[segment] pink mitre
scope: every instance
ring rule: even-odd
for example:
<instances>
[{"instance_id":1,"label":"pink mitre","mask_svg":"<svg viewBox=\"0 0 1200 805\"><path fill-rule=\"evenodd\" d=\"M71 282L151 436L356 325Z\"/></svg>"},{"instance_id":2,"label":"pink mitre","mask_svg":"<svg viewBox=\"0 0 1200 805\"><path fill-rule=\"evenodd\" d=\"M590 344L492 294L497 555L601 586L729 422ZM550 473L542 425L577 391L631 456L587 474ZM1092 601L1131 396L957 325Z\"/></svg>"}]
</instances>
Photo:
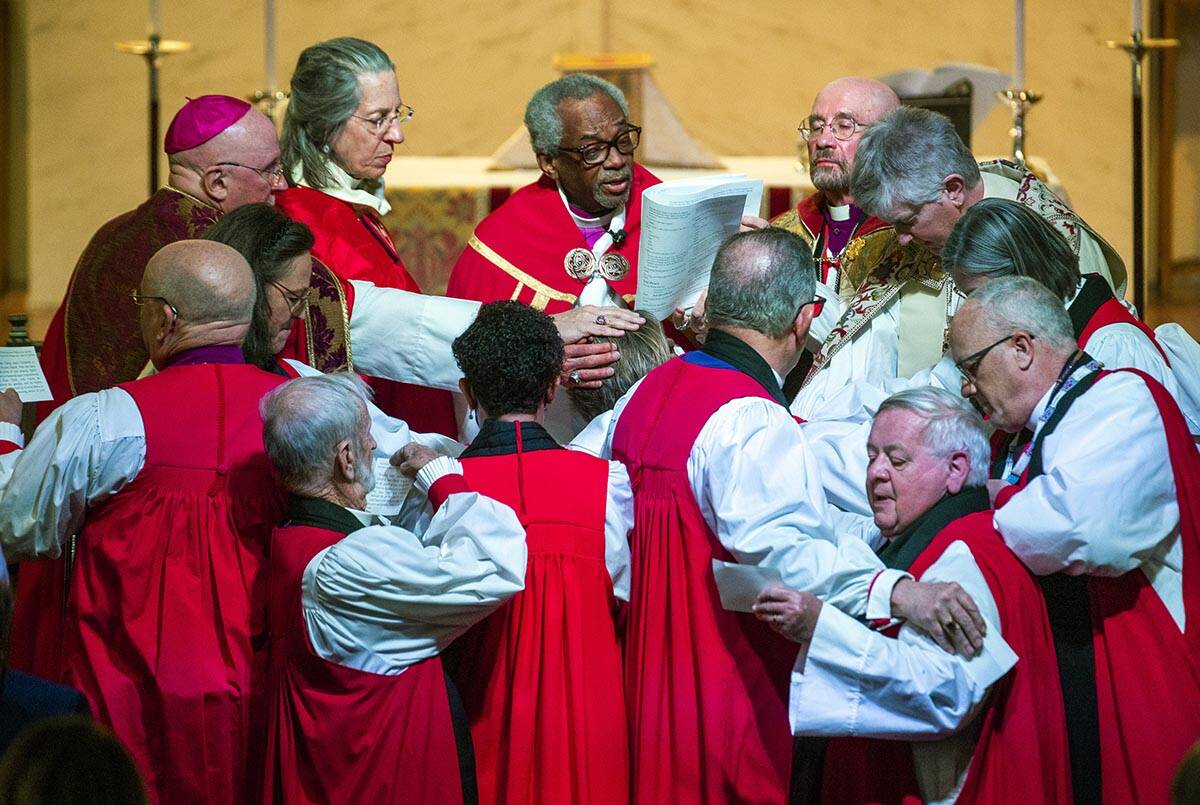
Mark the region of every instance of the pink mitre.
<instances>
[{"instance_id":1,"label":"pink mitre","mask_svg":"<svg viewBox=\"0 0 1200 805\"><path fill-rule=\"evenodd\" d=\"M252 107L247 101L224 95L204 95L188 101L173 118L166 132L163 149L169 155L195 148L223 132L243 117Z\"/></svg>"}]
</instances>

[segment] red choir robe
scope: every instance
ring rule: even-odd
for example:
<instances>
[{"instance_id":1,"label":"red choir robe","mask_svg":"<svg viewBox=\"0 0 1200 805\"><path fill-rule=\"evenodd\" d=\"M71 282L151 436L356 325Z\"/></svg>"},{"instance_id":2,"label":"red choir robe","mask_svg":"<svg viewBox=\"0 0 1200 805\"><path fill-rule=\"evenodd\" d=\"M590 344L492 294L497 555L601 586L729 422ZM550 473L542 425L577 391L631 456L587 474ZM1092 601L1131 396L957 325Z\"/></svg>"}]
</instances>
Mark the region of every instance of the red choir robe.
<instances>
[{"instance_id":1,"label":"red choir robe","mask_svg":"<svg viewBox=\"0 0 1200 805\"><path fill-rule=\"evenodd\" d=\"M341 200L318 190L296 185L276 195L276 206L291 217L309 226L315 239L312 255L330 268L347 287L350 280L369 281L380 287L388 287L418 293L420 289L405 267L385 226L374 209ZM456 438L458 428L450 392L375 378L367 378L375 391L375 403L387 413L405 420L414 430L441 433Z\"/></svg>"},{"instance_id":2,"label":"red choir robe","mask_svg":"<svg viewBox=\"0 0 1200 805\"><path fill-rule=\"evenodd\" d=\"M455 675L471 727L481 804L545 803L629 803L627 736L621 654L614 621L617 605L605 559L605 525L609 462L561 448L543 428L533 423L508 424L490 420L460 458L470 488L512 507L525 529L528 555L524 589L460 639L453 652L461 658Z\"/></svg>"},{"instance_id":3,"label":"red choir robe","mask_svg":"<svg viewBox=\"0 0 1200 805\"><path fill-rule=\"evenodd\" d=\"M199 237L220 216L220 211L180 191L164 186L138 207L107 222L92 237L75 266L65 298L50 322L39 357L54 399L37 404L38 422L73 396L136 379L150 358L141 338L137 307L130 301L129 292L139 285L146 264L158 249L177 240ZM9 657L12 667L52 680L62 679L61 638L68 562L63 558L22 564L17 575Z\"/></svg>"},{"instance_id":4,"label":"red choir robe","mask_svg":"<svg viewBox=\"0 0 1200 805\"><path fill-rule=\"evenodd\" d=\"M628 468L635 496L635 526L630 538L632 598L627 622L625 667L632 764L632 801L642 803L779 803L787 800L792 757L788 707L790 676L798 648L750 615L722 609L712 570L712 559L733 560L706 523L688 481L687 464L691 448L710 417L727 402L742 397L772 397L761 384L748 375L699 351L652 369L634 393L617 422L611 454Z\"/></svg>"},{"instance_id":5,"label":"red choir robe","mask_svg":"<svg viewBox=\"0 0 1200 805\"><path fill-rule=\"evenodd\" d=\"M1001 635L1019 658L1017 665L993 685L984 703L971 718L980 724L974 752L958 802L1000 805L1017 801L1025 805L1053 805L1072 801L1067 734L1054 643L1042 593L1034 577L1005 544L993 525L985 491L978 489L979 501L970 500L971 490L941 501L924 519L902 543L891 542L880 554L888 566L909 570L917 580L957 541L965 542L997 605ZM910 744L906 741L857 738L830 739L824 762L821 800L828 805L854 805L921 802ZM886 633L896 638L898 626Z\"/></svg>"},{"instance_id":6,"label":"red choir robe","mask_svg":"<svg viewBox=\"0 0 1200 805\"><path fill-rule=\"evenodd\" d=\"M1041 578L1054 630L1072 744L1099 749L1093 761L1104 803L1168 802L1171 777L1184 752L1200 737L1200 571L1200 459L1185 420L1172 396L1156 380L1135 369L1117 369L1140 376L1148 387L1162 417L1178 501L1184 573L1182 593L1186 628L1182 633L1141 569L1113 577L1055 574ZM1088 375L1063 396L1037 438L1021 481L997 495L997 509L1005 504L1042 471L1041 446L1073 402L1111 371L1103 370ZM1076 789L1085 785L1076 773Z\"/></svg>"},{"instance_id":7,"label":"red choir robe","mask_svg":"<svg viewBox=\"0 0 1200 805\"><path fill-rule=\"evenodd\" d=\"M284 379L242 363L172 365L156 375L121 386L135 401L146 429L146 462L138 475L115 495L89 512L78 539L75 574L66 609L63 651L65 681L83 692L96 718L109 726L131 752L154 800L167 803L243 801L247 794L247 753L252 727L262 703L251 698L263 683L265 653L255 647L265 630L265 596L259 576L271 530L282 514L284 502L263 449L259 400Z\"/></svg>"},{"instance_id":8,"label":"red choir robe","mask_svg":"<svg viewBox=\"0 0 1200 805\"><path fill-rule=\"evenodd\" d=\"M448 683L439 654L420 661L396 675L373 674L326 661L312 650L302 610L302 579L311 559L363 525L348 511L319 500L293 498L284 524L272 535L269 577L270 647L270 714L266 746L263 803L409 803L413 805L458 805L473 796L474 776L465 724L461 748L457 738ZM454 481L442 479L442 489Z\"/></svg>"},{"instance_id":9,"label":"red choir robe","mask_svg":"<svg viewBox=\"0 0 1200 805\"><path fill-rule=\"evenodd\" d=\"M574 306L586 282L569 275L564 266L564 257L574 248L588 248L584 237L565 206L554 181L544 175L537 181L518 190L476 227L474 234L453 268L448 283L447 296L486 302L516 299L549 314L562 312ZM637 261L640 236L641 195L645 189L661 181L635 162L624 228L627 236L619 247L615 243L608 251L624 256L631 266L626 276L610 285L627 303L633 303L637 285Z\"/></svg>"}]
</instances>

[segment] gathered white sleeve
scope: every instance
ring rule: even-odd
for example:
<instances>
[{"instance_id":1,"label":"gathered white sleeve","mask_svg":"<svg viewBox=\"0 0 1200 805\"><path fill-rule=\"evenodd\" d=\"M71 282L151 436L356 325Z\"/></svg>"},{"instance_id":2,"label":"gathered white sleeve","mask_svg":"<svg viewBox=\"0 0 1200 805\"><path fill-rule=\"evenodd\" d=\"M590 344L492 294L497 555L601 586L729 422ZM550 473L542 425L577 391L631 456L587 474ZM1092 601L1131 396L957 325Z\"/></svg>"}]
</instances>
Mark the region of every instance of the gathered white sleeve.
<instances>
[{"instance_id":1,"label":"gathered white sleeve","mask_svg":"<svg viewBox=\"0 0 1200 805\"><path fill-rule=\"evenodd\" d=\"M39 427L25 449L14 454L7 483L0 497L0 543L8 560L58 557L63 541L81 528L87 508L100 504L127 485L142 469L146 456L145 429L135 402L123 389L113 388L77 396L54 411Z\"/></svg>"},{"instance_id":2,"label":"gathered white sleeve","mask_svg":"<svg viewBox=\"0 0 1200 805\"><path fill-rule=\"evenodd\" d=\"M401 382L455 391L461 375L451 350L452 341L467 328L474 319L480 306L478 302L414 293L391 288L381 288L368 281L353 280L354 302L350 320L350 333L355 369L369 375Z\"/></svg>"},{"instance_id":3,"label":"gathered white sleeve","mask_svg":"<svg viewBox=\"0 0 1200 805\"><path fill-rule=\"evenodd\" d=\"M371 673L395 674L422 659L434 656L470 627L523 588L526 560L525 533L510 507L476 493L450 494L422 536L395 526L371 526L356 531L315 556L304 571L301 602L310 640L319 657Z\"/></svg>"},{"instance_id":4,"label":"gathered white sleeve","mask_svg":"<svg viewBox=\"0 0 1200 805\"><path fill-rule=\"evenodd\" d=\"M724 405L705 423L689 455L686 472L702 515L721 543L739 562L776 568L788 586L813 593L850 614L884 618L889 616L891 589L908 574L884 568L869 546L859 538L837 533L825 495L821 472L801 428L781 405L761 398L739 398Z\"/></svg>"},{"instance_id":5,"label":"gathered white sleeve","mask_svg":"<svg viewBox=\"0 0 1200 805\"><path fill-rule=\"evenodd\" d=\"M803 668L792 673L789 713L793 733L805 735L848 735L881 738L934 739L962 730L984 701L990 687L1014 666L1018 658L1001 636L995 601L968 547L962 541L951 544L922 577L921 581L957 581L975 601L988 627L981 653L970 659L944 652L922 630L904 626L896 639L887 638L830 606L822 608Z\"/></svg>"},{"instance_id":6,"label":"gathered white sleeve","mask_svg":"<svg viewBox=\"0 0 1200 805\"><path fill-rule=\"evenodd\" d=\"M1196 418L1196 413L1190 405L1185 405L1175 373L1149 338L1135 326L1126 322L1103 326L1095 331L1087 343L1086 352L1109 369L1132 368L1145 372L1164 386L1174 399L1178 400L1188 422L1190 433L1200 433L1200 423Z\"/></svg>"},{"instance_id":7,"label":"gathered white sleeve","mask_svg":"<svg viewBox=\"0 0 1200 805\"><path fill-rule=\"evenodd\" d=\"M1032 480L995 513L994 521L1004 540L1034 573L1042 575L1063 571L1069 574L1119 575L1146 564L1163 565L1178 540L1179 512L1164 430L1159 412L1143 380L1131 374L1120 372L1104 377L1076 401L1042 445L1043 474ZM1155 569L1147 568L1152 581Z\"/></svg>"},{"instance_id":8,"label":"gathered white sleeve","mask_svg":"<svg viewBox=\"0 0 1200 805\"><path fill-rule=\"evenodd\" d=\"M634 498L627 469L619 461L609 461L609 467L605 523L605 562L612 582L614 595L619 599L626 602L630 601L630 562L629 535L634 525Z\"/></svg>"}]
</instances>

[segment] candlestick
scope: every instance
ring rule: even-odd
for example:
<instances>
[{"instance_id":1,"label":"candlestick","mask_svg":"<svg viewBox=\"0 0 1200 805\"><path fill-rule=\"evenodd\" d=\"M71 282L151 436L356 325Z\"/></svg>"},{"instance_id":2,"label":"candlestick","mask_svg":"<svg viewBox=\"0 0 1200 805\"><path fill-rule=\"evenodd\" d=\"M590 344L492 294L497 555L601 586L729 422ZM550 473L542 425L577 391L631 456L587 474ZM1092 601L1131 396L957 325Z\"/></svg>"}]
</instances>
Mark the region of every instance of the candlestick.
<instances>
[{"instance_id":1,"label":"candlestick","mask_svg":"<svg viewBox=\"0 0 1200 805\"><path fill-rule=\"evenodd\" d=\"M1143 29L1142 21L1143 17L1143 9L1142 0L1132 0L1132 30L1135 35L1142 33Z\"/></svg>"},{"instance_id":2,"label":"candlestick","mask_svg":"<svg viewBox=\"0 0 1200 805\"><path fill-rule=\"evenodd\" d=\"M277 88L276 77L276 20L274 0L264 0L265 70L266 85L268 92L273 94Z\"/></svg>"},{"instance_id":3,"label":"candlestick","mask_svg":"<svg viewBox=\"0 0 1200 805\"><path fill-rule=\"evenodd\" d=\"M1024 87L1025 83L1025 5L1024 0L1015 0L1014 15L1014 64L1012 86L1019 89Z\"/></svg>"}]
</instances>

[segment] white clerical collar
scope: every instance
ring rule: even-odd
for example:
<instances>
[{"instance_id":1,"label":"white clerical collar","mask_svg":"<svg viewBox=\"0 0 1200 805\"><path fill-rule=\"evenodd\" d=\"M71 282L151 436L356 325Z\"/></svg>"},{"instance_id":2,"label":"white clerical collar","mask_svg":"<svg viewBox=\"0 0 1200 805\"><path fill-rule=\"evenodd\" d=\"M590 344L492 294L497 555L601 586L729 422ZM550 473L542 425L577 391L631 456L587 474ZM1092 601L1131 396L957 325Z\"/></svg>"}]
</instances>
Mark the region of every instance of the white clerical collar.
<instances>
[{"instance_id":1,"label":"white clerical collar","mask_svg":"<svg viewBox=\"0 0 1200 805\"><path fill-rule=\"evenodd\" d=\"M391 208L385 197L385 184L383 179L373 180L358 180L351 176L331 159L325 159L325 166L329 173L331 182L329 186L313 188L304 178L301 164L297 163L292 172L292 179L295 184L317 190L349 203L366 206L376 210L381 217L388 214Z\"/></svg>"},{"instance_id":2,"label":"white clerical collar","mask_svg":"<svg viewBox=\"0 0 1200 805\"><path fill-rule=\"evenodd\" d=\"M826 208L831 220L836 221L846 221L850 219L851 215L851 205L847 204L838 206L830 205Z\"/></svg>"},{"instance_id":3,"label":"white clerical collar","mask_svg":"<svg viewBox=\"0 0 1200 805\"><path fill-rule=\"evenodd\" d=\"M383 516L356 509L345 507L347 512L353 515L365 528L374 525L391 525L390 520Z\"/></svg>"},{"instance_id":4,"label":"white clerical collar","mask_svg":"<svg viewBox=\"0 0 1200 805\"><path fill-rule=\"evenodd\" d=\"M621 224L624 220L624 205L610 212L598 217L592 218L582 216L576 213L574 208L567 199L560 185L556 184L556 188L565 207L577 227L581 228L602 229L607 229L617 215L621 214Z\"/></svg>"},{"instance_id":5,"label":"white clerical collar","mask_svg":"<svg viewBox=\"0 0 1200 805\"><path fill-rule=\"evenodd\" d=\"M1065 306L1068 310L1077 298L1085 283L1085 276L1081 275L1078 281L1073 294L1070 299L1066 301Z\"/></svg>"}]
</instances>

